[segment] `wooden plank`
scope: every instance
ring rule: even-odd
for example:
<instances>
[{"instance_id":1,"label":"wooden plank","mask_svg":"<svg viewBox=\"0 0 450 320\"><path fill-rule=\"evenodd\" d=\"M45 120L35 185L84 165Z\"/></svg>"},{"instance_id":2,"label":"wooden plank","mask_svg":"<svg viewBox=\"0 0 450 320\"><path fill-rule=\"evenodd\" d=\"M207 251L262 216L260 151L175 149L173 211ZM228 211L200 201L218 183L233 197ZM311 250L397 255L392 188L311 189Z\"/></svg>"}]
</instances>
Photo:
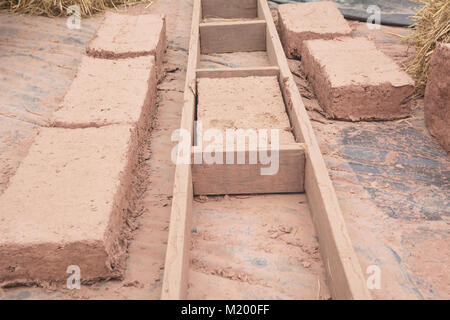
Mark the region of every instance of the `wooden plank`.
<instances>
[{"instance_id":1,"label":"wooden plank","mask_svg":"<svg viewBox=\"0 0 450 320\"><path fill-rule=\"evenodd\" d=\"M237 77L260 76L279 76L279 67L270 67L258 67L254 68L250 67L244 68L228 68L206 69L197 69L197 78L224 78Z\"/></svg>"},{"instance_id":2,"label":"wooden plank","mask_svg":"<svg viewBox=\"0 0 450 320\"><path fill-rule=\"evenodd\" d=\"M250 154L256 157L261 149L245 150L246 164L237 164L237 151L231 151L234 164L197 164L193 164L192 169L194 195L213 195L236 194L253 194L276 193L299 193L304 192L304 178L305 150L303 144L281 145L278 151L278 170L276 174L270 175L261 175L261 167L267 168L270 165L262 165L259 161L255 164L249 164ZM203 160L201 151L193 151L192 160L196 156ZM222 154L224 163L226 162L226 150ZM266 148L263 152L267 152Z\"/></svg>"},{"instance_id":3,"label":"wooden plank","mask_svg":"<svg viewBox=\"0 0 450 320\"><path fill-rule=\"evenodd\" d=\"M185 299L187 294L187 276L189 265L189 251L191 216L193 196L191 166L188 164L177 163L175 171L174 185L167 247L161 298L166 300ZM196 70L199 59L199 26L201 15L201 0L194 0L192 24L191 29L186 79L184 91L184 102L180 129L188 130L193 138L193 127L195 115L196 91Z\"/></svg>"},{"instance_id":4,"label":"wooden plank","mask_svg":"<svg viewBox=\"0 0 450 320\"><path fill-rule=\"evenodd\" d=\"M255 18L257 15L257 0L202 0L202 5L203 19L212 18L223 18L227 19L242 18Z\"/></svg>"},{"instance_id":5,"label":"wooden plank","mask_svg":"<svg viewBox=\"0 0 450 320\"><path fill-rule=\"evenodd\" d=\"M204 23L200 24L200 36L201 54L221 53L240 52L265 51L266 49L266 22L261 20L256 20L252 21L242 21L224 22Z\"/></svg>"},{"instance_id":6,"label":"wooden plank","mask_svg":"<svg viewBox=\"0 0 450 320\"><path fill-rule=\"evenodd\" d=\"M289 68L266 0L258 0L258 12L259 18L263 17L267 22L267 32L268 54L271 62L276 62L280 69L280 83L290 119L297 141L305 143L307 151L306 156L305 188L313 219L319 238L320 248L326 269L332 298L337 299L371 299L359 262L351 242L341 210L330 178L307 113Z\"/></svg>"}]
</instances>

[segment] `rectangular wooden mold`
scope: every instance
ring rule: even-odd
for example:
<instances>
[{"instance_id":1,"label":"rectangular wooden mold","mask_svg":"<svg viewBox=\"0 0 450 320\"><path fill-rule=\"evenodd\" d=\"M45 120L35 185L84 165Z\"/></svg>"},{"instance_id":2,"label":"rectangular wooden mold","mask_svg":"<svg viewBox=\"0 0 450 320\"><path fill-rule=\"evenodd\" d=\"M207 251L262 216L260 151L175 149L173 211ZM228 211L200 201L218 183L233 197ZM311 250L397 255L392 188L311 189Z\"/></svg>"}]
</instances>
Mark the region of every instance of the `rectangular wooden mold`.
<instances>
[{"instance_id":1,"label":"rectangular wooden mold","mask_svg":"<svg viewBox=\"0 0 450 320\"><path fill-rule=\"evenodd\" d=\"M276 71L286 108L296 141L304 145L305 165L304 187L319 240L320 249L327 276L328 285L333 299L371 299L358 259L356 255L330 178L307 113L291 73L266 0L257 0L257 5L248 7L239 4L252 4L254 1L230 1L194 0L194 6L184 98L181 128L187 130L193 136L196 102L196 75L214 77L222 75L227 76L227 72L210 69L197 70L200 52L200 29L207 32L206 51L229 52L242 50L243 45L248 39L245 28L264 28L264 38L258 33L258 38L250 47L261 50L266 50L272 66L277 67L270 72ZM188 251L193 198L194 192L192 173L200 168L194 168L188 164L176 164L172 205L162 293L161 299L185 299L187 294L187 274L189 266ZM202 17L216 14L223 9L222 17L230 18L256 16L258 20L253 24L243 21L230 24L213 24L209 27L205 24L199 25ZM234 72L244 72L243 76L258 75L267 71L266 67ZM228 34L226 41L230 47L225 47L225 43L217 42L225 28L236 30ZM304 165L300 159L298 165L301 169ZM265 42L264 49L261 43L262 38ZM202 4L205 11L202 16Z\"/></svg>"}]
</instances>

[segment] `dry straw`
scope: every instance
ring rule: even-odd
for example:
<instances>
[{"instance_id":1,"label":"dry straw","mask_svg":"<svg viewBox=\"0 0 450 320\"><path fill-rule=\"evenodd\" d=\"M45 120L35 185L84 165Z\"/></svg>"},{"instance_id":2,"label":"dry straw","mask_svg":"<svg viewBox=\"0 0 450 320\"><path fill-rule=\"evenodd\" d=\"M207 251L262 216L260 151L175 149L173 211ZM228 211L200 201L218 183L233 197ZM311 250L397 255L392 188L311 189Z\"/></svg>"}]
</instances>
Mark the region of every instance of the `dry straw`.
<instances>
[{"instance_id":1,"label":"dry straw","mask_svg":"<svg viewBox=\"0 0 450 320\"><path fill-rule=\"evenodd\" d=\"M107 8L116 7L122 5L128 6L139 3L148 3L154 0L0 0L0 10L14 13L38 15L42 15L52 17L59 16L63 16L67 14L67 8L73 5L78 5L80 8L81 16L86 17L99 12L103 11Z\"/></svg>"},{"instance_id":2,"label":"dry straw","mask_svg":"<svg viewBox=\"0 0 450 320\"><path fill-rule=\"evenodd\" d=\"M416 0L415 1L423 4L422 8L418 10L416 14L413 18L415 23L412 27L412 33L406 39L409 45L416 49L416 53L412 60L407 63L407 70L414 78L416 82L416 91L418 95L422 96L425 90L429 65L431 56L436 46L437 42L450 43L450 0Z\"/></svg>"}]
</instances>

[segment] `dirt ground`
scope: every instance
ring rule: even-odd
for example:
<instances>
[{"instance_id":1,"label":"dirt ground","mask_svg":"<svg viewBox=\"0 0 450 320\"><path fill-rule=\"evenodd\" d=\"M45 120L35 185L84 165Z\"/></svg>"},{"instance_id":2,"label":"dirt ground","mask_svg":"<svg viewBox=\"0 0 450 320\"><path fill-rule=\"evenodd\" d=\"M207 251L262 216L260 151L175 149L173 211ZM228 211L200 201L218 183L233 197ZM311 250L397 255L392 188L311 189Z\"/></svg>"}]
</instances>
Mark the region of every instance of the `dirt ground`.
<instances>
[{"instance_id":1,"label":"dirt ground","mask_svg":"<svg viewBox=\"0 0 450 320\"><path fill-rule=\"evenodd\" d=\"M193 229L190 254L191 262L189 273L188 299L328 299L330 296L325 278L325 269L321 259L317 236L314 229L305 194L269 194L265 195L214 197L197 197L193 207Z\"/></svg>"},{"instance_id":2,"label":"dirt ground","mask_svg":"<svg viewBox=\"0 0 450 320\"><path fill-rule=\"evenodd\" d=\"M381 269L381 290L370 290L373 297L379 299L450 299L450 279L445 272L449 269L450 163L448 156L427 131L423 119L423 99L416 100L413 116L406 119L387 122L358 122L330 121L321 115L320 107L303 76L299 60L289 62L310 117L335 186L354 246L364 272L369 265L378 265ZM0 297L8 299L158 299L160 295L170 213L174 166L170 159L172 131L178 128L180 123L192 6L191 0L157 0L152 6L140 5L127 9L133 12L166 13L168 44L164 65L167 73L158 86L158 107L153 129L148 136L145 152L141 153L140 170L147 184L140 186L140 204L135 212L134 236L129 245L129 257L125 278L121 281L105 281L70 291L58 284L49 284L43 288L33 287L6 288ZM82 30L65 30L65 19L53 19L0 14L0 194L7 186L8 180L22 160L33 140L36 127L45 124L72 81L86 44L98 27L101 15L82 20ZM370 30L362 23L350 22L355 35L366 36L375 41L377 47L399 63L403 63L409 54L400 40L409 30L403 28L383 27L379 30ZM249 60L226 56L215 55L202 58L202 64L208 67L228 65L238 67L247 65ZM189 293L192 297L201 298L206 293L197 291L194 284ZM207 204L195 203L200 215L207 209ZM279 298L294 297L276 288L280 294L272 297ZM208 208L219 216L221 205ZM204 243L200 243L192 259L201 253ZM202 269L193 260L194 272ZM291 287L295 289L296 282L288 281ZM205 285L204 290L215 290ZM263 260L255 260L259 266Z\"/></svg>"}]
</instances>

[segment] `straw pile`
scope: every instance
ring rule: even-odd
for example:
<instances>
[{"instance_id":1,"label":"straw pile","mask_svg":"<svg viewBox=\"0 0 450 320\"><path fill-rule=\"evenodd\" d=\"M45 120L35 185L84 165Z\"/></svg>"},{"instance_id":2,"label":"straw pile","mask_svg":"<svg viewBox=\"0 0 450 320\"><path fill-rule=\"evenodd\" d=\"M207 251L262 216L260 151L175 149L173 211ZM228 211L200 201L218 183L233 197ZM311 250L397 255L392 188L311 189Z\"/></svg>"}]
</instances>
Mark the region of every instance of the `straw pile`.
<instances>
[{"instance_id":1,"label":"straw pile","mask_svg":"<svg viewBox=\"0 0 450 320\"><path fill-rule=\"evenodd\" d=\"M416 82L416 91L419 96L423 96L426 87L428 70L431 56L436 46L437 42L450 43L450 0L414 0L425 5L416 13L413 18L415 22L412 33L406 39L407 43L416 49L416 53L412 60L407 63L407 70L414 78Z\"/></svg>"},{"instance_id":2,"label":"straw pile","mask_svg":"<svg viewBox=\"0 0 450 320\"><path fill-rule=\"evenodd\" d=\"M67 15L67 8L73 5L78 5L80 8L81 16L84 17L90 16L95 13L103 11L107 8L123 5L128 6L139 3L150 3L154 0L0 0L0 10L14 13L38 15L42 15L51 17Z\"/></svg>"}]
</instances>

